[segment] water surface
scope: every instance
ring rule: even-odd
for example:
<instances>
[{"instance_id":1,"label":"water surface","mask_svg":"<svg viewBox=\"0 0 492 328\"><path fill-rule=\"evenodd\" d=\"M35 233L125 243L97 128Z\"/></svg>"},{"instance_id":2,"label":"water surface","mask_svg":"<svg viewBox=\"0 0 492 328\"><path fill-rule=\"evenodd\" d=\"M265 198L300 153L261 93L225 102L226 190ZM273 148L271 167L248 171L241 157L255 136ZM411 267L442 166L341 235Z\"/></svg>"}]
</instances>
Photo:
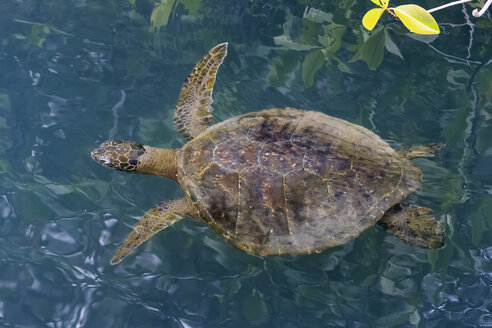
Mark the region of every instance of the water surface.
<instances>
[{"instance_id":1,"label":"water surface","mask_svg":"<svg viewBox=\"0 0 492 328\"><path fill-rule=\"evenodd\" d=\"M434 13L442 34L434 40L410 35L400 23L384 16L372 35L361 27L362 15L375 5L369 1L313 1L175 0L161 1L3 0L0 7L0 326L13 327L483 327L492 326L492 48L492 23L490 12L479 19L471 17L472 6L458 6ZM112 254L144 211L162 200L182 197L178 184L153 176L131 175L104 169L91 160L89 151L107 138L129 139L160 147L181 147L185 141L173 130L172 115L181 84L196 62L214 45L228 40L230 52L220 70L214 92L214 122L261 108L289 106L316 110L360 124L378 134L396 148L441 141L448 145L436 158L415 160L424 173L423 187L407 201L431 208L446 228L446 246L431 252L407 245L375 226L345 245L307 256L261 258L236 250L206 226L190 219L181 221L153 238L123 263L113 267L108 264ZM365 62L356 55L366 39ZM418 2L427 9L440 5L438 1Z\"/></svg>"}]
</instances>

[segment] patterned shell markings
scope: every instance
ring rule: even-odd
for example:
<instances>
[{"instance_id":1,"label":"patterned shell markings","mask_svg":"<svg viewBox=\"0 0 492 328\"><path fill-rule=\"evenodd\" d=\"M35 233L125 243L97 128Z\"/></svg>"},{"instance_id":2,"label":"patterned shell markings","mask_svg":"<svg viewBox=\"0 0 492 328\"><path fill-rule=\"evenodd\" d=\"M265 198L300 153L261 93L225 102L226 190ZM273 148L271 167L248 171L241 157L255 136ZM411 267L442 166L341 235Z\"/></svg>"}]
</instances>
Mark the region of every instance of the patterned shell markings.
<instances>
[{"instance_id":1,"label":"patterned shell markings","mask_svg":"<svg viewBox=\"0 0 492 328\"><path fill-rule=\"evenodd\" d=\"M308 253L345 243L376 222L386 210L417 189L421 180L421 171L397 153L385 142L367 129L321 113L286 108L265 110L232 118L211 127L183 147L178 163L178 178L183 188L198 208L203 219L238 248L260 255Z\"/></svg>"}]
</instances>

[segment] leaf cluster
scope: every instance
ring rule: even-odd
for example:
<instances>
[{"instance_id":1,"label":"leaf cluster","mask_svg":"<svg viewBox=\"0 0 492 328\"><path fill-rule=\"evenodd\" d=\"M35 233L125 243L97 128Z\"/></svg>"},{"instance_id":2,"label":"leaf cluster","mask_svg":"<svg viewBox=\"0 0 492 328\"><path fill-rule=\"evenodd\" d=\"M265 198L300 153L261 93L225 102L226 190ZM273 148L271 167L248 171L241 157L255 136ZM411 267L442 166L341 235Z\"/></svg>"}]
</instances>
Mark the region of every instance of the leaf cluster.
<instances>
[{"instance_id":1,"label":"leaf cluster","mask_svg":"<svg viewBox=\"0 0 492 328\"><path fill-rule=\"evenodd\" d=\"M393 8L388 8L389 0L370 0L374 3L380 6L382 8L375 8L368 11L363 18L362 22L365 28L372 30L380 18L384 11L386 11L397 18L412 32L418 34L431 35L440 33L438 25L432 15L423 8L414 4L409 4L403 5Z\"/></svg>"}]
</instances>

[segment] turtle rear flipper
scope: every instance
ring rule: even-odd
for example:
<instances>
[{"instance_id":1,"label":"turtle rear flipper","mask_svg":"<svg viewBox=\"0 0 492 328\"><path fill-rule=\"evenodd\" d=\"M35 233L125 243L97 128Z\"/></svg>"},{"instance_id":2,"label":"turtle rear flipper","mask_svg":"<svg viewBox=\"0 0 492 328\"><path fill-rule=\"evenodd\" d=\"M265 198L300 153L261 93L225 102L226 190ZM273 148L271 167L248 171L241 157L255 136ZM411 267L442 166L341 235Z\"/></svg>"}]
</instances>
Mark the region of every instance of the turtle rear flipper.
<instances>
[{"instance_id":1,"label":"turtle rear flipper","mask_svg":"<svg viewBox=\"0 0 492 328\"><path fill-rule=\"evenodd\" d=\"M117 264L130 254L132 253L134 249L146 241L158 232L171 225L183 218L183 216L193 216L194 211L185 198L179 200L163 202L147 211L127 237L122 245L120 246L110 262L111 266Z\"/></svg>"},{"instance_id":2,"label":"turtle rear flipper","mask_svg":"<svg viewBox=\"0 0 492 328\"><path fill-rule=\"evenodd\" d=\"M227 49L228 43L223 43L213 47L195 67L184 83L182 87L174 114L174 122L176 130L186 139L190 140L205 130L212 119L212 109L211 105L213 101L212 94L218 68L222 63L227 53Z\"/></svg>"},{"instance_id":3,"label":"turtle rear flipper","mask_svg":"<svg viewBox=\"0 0 492 328\"><path fill-rule=\"evenodd\" d=\"M398 151L400 154L408 159L412 159L422 157L432 157L434 156L436 151L438 151L444 147L446 145L443 143L429 143L431 144L413 146L408 149L402 149Z\"/></svg>"},{"instance_id":4,"label":"turtle rear flipper","mask_svg":"<svg viewBox=\"0 0 492 328\"><path fill-rule=\"evenodd\" d=\"M397 204L385 213L378 223L386 230L392 233L405 242L419 247L435 249L444 246L444 230L441 224L435 220L430 209L412 205Z\"/></svg>"}]
</instances>

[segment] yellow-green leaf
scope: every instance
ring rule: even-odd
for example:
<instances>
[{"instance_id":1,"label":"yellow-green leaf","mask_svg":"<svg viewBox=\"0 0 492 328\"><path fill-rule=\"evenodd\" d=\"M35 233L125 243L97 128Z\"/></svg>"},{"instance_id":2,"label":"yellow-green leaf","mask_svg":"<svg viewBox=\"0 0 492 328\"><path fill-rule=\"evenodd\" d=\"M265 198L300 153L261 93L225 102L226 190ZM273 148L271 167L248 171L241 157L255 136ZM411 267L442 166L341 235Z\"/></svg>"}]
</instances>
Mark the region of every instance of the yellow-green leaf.
<instances>
[{"instance_id":1,"label":"yellow-green leaf","mask_svg":"<svg viewBox=\"0 0 492 328\"><path fill-rule=\"evenodd\" d=\"M371 30L372 30L381 16L384 11L384 9L380 8L376 8L369 10L364 16L362 20L363 25L366 29Z\"/></svg>"},{"instance_id":2,"label":"yellow-green leaf","mask_svg":"<svg viewBox=\"0 0 492 328\"><path fill-rule=\"evenodd\" d=\"M388 7L389 0L371 0L372 2L381 7L385 9Z\"/></svg>"},{"instance_id":3,"label":"yellow-green leaf","mask_svg":"<svg viewBox=\"0 0 492 328\"><path fill-rule=\"evenodd\" d=\"M395 8L391 8L406 27L411 31L418 34L439 34L440 32L438 25L433 16L429 13L423 8L419 6L412 4L407 4Z\"/></svg>"}]
</instances>

